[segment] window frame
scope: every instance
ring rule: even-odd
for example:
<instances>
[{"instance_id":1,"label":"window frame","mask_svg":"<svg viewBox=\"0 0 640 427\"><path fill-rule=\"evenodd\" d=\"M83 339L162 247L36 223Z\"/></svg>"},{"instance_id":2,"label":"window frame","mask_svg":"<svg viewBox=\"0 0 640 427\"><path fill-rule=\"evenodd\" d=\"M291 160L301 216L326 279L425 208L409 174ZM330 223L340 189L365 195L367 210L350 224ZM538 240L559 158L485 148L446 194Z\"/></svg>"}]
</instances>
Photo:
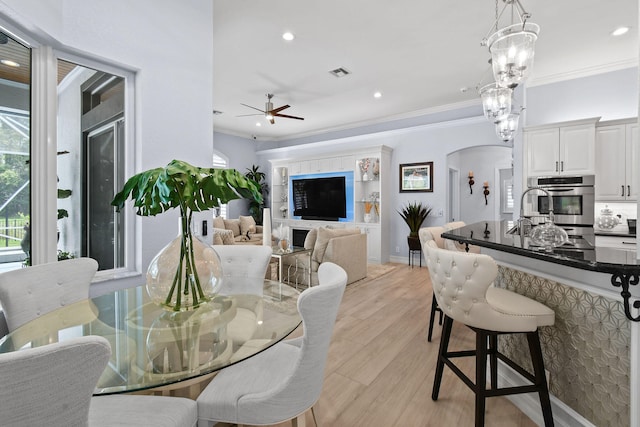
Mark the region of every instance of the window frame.
<instances>
[{"instance_id":1,"label":"window frame","mask_svg":"<svg viewBox=\"0 0 640 427\"><path fill-rule=\"evenodd\" d=\"M100 70L123 77L125 81L125 89L124 172L125 177L132 176L140 166L140 148L136 143L136 122L135 111L136 71L83 54L75 53L43 34L29 35L29 31L17 28L0 16L0 29L31 49L31 106L30 110L31 128L31 212L30 216L32 231L31 254L31 265L57 261L57 90L57 63L59 59L75 63L84 67ZM141 274L140 257L141 253L140 222L133 209L123 209L125 226L124 237L124 267L100 271L95 275L94 282L137 275Z\"/></svg>"}]
</instances>

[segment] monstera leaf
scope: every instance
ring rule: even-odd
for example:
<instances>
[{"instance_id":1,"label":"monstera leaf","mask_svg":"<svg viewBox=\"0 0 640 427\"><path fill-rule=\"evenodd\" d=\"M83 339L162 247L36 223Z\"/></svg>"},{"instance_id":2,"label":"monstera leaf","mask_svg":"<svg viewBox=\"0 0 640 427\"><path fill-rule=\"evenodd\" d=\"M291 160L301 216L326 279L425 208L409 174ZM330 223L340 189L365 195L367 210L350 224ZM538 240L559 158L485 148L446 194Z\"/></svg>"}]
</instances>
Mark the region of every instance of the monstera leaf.
<instances>
[{"instance_id":1,"label":"monstera leaf","mask_svg":"<svg viewBox=\"0 0 640 427\"><path fill-rule=\"evenodd\" d=\"M262 200L260 189L252 180L246 178L239 172L233 169L200 168L179 160L173 160L166 167L151 169L135 175L126 182L121 192L116 195L111 203L118 211L122 209L127 199L132 198L137 214L143 216L154 216L173 208L180 208L183 214L189 214L194 211L204 211L240 198L257 199Z\"/></svg>"},{"instance_id":2,"label":"monstera leaf","mask_svg":"<svg viewBox=\"0 0 640 427\"><path fill-rule=\"evenodd\" d=\"M207 210L236 199L243 198L263 201L259 185L233 169L200 168L179 160L174 160L164 167L148 170L135 175L126 182L122 190L116 195L111 203L119 211L123 208L127 200L131 199L138 215L145 216L154 216L174 208L180 208L182 233L180 259L167 296L164 305L176 311L182 310L181 296L191 293L195 306L208 300L208 296L203 291L196 266L197 265L193 249L193 236L191 230L192 213ZM175 305L170 305L174 294L178 296Z\"/></svg>"}]
</instances>

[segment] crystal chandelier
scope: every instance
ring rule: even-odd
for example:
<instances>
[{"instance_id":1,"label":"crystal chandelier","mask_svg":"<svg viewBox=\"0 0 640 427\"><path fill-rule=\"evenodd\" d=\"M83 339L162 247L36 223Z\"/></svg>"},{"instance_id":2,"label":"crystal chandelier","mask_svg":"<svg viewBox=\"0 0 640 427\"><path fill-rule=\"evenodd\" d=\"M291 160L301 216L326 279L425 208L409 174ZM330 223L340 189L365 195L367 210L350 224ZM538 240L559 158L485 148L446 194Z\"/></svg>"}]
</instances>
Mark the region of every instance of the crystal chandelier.
<instances>
[{"instance_id":1,"label":"crystal chandelier","mask_svg":"<svg viewBox=\"0 0 640 427\"><path fill-rule=\"evenodd\" d=\"M512 89L498 86L495 82L484 86L478 90L482 100L484 114L487 119L497 123L511 112L512 102Z\"/></svg>"},{"instance_id":2,"label":"crystal chandelier","mask_svg":"<svg viewBox=\"0 0 640 427\"><path fill-rule=\"evenodd\" d=\"M488 35L482 41L482 45L488 47L491 55L490 62L495 82L481 87L477 90L481 97L485 116L495 124L497 136L504 142L510 142L516 133L520 113L512 113L512 101L513 89L528 77L532 68L534 56L534 48L540 26L529 22L530 14L525 11L519 0L501 0L505 3L502 11L498 12L498 0L495 0L495 21ZM509 6L511 6L511 24L503 28L498 28L499 20ZM516 13L520 22L514 24Z\"/></svg>"},{"instance_id":3,"label":"crystal chandelier","mask_svg":"<svg viewBox=\"0 0 640 427\"><path fill-rule=\"evenodd\" d=\"M497 0L496 1L496 12L495 31L483 40L482 44L488 46L495 80L499 86L513 88L526 79L530 73L533 65L535 43L540 29L538 25L527 21L531 15L525 11L519 0L502 0L505 4L501 12L497 14ZM498 21L509 5L511 8L511 25L498 30ZM516 12L520 22L514 23Z\"/></svg>"},{"instance_id":4,"label":"crystal chandelier","mask_svg":"<svg viewBox=\"0 0 640 427\"><path fill-rule=\"evenodd\" d=\"M511 113L506 116L499 121L495 123L496 132L498 136L502 141L506 143L510 142L513 138L518 128L518 124L520 113Z\"/></svg>"}]
</instances>

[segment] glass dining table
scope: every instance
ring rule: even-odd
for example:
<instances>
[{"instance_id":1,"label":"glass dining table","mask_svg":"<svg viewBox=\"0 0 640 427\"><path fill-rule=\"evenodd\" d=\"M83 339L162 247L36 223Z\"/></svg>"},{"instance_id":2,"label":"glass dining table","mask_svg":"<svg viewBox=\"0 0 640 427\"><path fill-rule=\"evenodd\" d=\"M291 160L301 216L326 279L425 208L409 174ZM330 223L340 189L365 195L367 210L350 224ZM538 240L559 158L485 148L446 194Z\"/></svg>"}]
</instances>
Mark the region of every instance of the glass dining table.
<instances>
[{"instance_id":1,"label":"glass dining table","mask_svg":"<svg viewBox=\"0 0 640 427\"><path fill-rule=\"evenodd\" d=\"M298 291L288 285L271 280L243 278L225 286L234 290L233 294L215 296L212 300L191 311L179 312L168 311L150 301L144 286L121 290L65 306L32 320L0 339L0 354L88 335L97 335L106 338L111 344L112 356L95 389L94 395L134 392L162 394L174 394L174 390L191 389L185 395L194 395L193 387L217 371L254 355L283 339L299 326L301 319L297 309Z\"/></svg>"}]
</instances>

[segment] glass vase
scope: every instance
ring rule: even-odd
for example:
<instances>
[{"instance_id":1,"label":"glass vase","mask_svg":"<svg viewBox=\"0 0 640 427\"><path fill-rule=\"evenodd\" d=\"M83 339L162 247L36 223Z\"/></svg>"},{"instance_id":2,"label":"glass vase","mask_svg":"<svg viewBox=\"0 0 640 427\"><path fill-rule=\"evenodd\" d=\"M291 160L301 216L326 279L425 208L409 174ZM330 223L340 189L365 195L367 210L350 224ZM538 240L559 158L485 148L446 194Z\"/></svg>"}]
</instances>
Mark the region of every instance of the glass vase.
<instances>
[{"instance_id":1,"label":"glass vase","mask_svg":"<svg viewBox=\"0 0 640 427\"><path fill-rule=\"evenodd\" d=\"M220 258L213 248L190 233L181 233L157 254L148 267L146 285L147 291L152 301L170 311L184 311L191 310L210 300L220 288L223 276Z\"/></svg>"}]
</instances>

